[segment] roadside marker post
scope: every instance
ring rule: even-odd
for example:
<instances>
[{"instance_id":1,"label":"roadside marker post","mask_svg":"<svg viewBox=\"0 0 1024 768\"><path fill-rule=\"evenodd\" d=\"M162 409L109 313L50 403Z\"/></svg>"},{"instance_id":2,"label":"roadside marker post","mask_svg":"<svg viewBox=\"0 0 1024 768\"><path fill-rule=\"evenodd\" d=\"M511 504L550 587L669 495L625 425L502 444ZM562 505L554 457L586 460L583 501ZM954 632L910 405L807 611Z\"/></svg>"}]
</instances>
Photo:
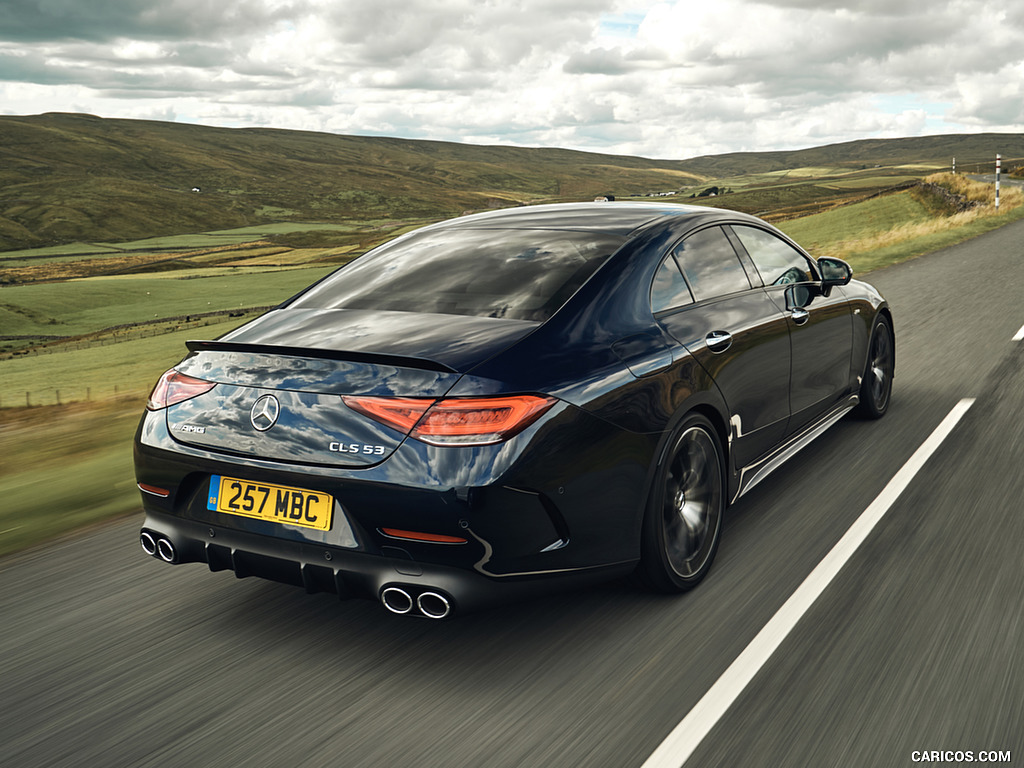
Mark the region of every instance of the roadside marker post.
<instances>
[{"instance_id":1,"label":"roadside marker post","mask_svg":"<svg viewBox=\"0 0 1024 768\"><path fill-rule=\"evenodd\" d=\"M1001 155L997 153L996 158L995 191L995 209L998 214L1000 202L1000 181L1001 159Z\"/></svg>"}]
</instances>

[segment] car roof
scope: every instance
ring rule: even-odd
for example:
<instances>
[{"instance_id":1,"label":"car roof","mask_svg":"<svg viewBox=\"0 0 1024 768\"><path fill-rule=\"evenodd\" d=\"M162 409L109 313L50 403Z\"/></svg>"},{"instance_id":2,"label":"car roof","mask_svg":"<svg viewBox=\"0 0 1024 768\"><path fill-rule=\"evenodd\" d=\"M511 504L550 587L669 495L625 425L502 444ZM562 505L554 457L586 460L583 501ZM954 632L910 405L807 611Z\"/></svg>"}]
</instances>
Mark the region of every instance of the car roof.
<instances>
[{"instance_id":1,"label":"car roof","mask_svg":"<svg viewBox=\"0 0 1024 768\"><path fill-rule=\"evenodd\" d=\"M713 208L665 203L629 202L594 202L590 203L566 203L519 207L464 216L439 223L430 228L544 229L595 232L626 236L651 223L667 219L692 218L719 218L724 212Z\"/></svg>"}]
</instances>

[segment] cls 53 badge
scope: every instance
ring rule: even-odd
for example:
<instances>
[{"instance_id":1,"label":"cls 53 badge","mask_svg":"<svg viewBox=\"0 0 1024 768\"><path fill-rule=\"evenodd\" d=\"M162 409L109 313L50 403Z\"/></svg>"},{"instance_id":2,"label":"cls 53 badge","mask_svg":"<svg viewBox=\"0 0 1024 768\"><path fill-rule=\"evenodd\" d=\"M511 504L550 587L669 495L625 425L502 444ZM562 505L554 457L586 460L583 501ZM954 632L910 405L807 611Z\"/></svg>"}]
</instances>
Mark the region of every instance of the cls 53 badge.
<instances>
[{"instance_id":1,"label":"cls 53 badge","mask_svg":"<svg viewBox=\"0 0 1024 768\"><path fill-rule=\"evenodd\" d=\"M385 447L365 444L335 442L331 442L328 447L329 451L347 454L380 455L385 455Z\"/></svg>"}]
</instances>

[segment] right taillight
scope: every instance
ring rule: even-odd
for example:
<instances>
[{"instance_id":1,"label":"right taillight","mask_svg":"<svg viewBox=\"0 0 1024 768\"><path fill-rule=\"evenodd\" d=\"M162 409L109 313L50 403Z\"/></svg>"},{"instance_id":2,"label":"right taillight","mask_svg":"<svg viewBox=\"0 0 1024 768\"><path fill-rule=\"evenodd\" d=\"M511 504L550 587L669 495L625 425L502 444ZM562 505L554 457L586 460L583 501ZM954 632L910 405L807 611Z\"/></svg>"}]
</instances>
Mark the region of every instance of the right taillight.
<instances>
[{"instance_id":1,"label":"right taillight","mask_svg":"<svg viewBox=\"0 0 1024 768\"><path fill-rule=\"evenodd\" d=\"M534 422L557 402L554 398L537 395L517 395L479 398L450 398L439 400L431 398L400 398L344 396L343 400L350 407L376 420L426 443L437 445L482 445L500 442L513 436Z\"/></svg>"},{"instance_id":2,"label":"right taillight","mask_svg":"<svg viewBox=\"0 0 1024 768\"><path fill-rule=\"evenodd\" d=\"M146 408L152 411L159 410L205 393L215 387L216 383L194 378L181 373L174 369L170 369L161 376L150 395Z\"/></svg>"}]
</instances>

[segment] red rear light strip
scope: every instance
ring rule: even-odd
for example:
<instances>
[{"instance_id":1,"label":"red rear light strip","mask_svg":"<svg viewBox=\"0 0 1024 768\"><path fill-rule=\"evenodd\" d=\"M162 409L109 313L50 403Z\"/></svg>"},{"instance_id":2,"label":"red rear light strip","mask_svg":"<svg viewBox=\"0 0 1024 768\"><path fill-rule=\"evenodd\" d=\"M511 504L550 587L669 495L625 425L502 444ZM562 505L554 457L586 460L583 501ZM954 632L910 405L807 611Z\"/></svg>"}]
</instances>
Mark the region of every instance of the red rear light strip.
<instances>
[{"instance_id":1,"label":"red rear light strip","mask_svg":"<svg viewBox=\"0 0 1024 768\"><path fill-rule=\"evenodd\" d=\"M342 396L347 406L375 420L420 440L432 444L487 444L500 442L513 436L534 422L557 402L554 398L537 395L515 395L492 397L435 399L431 398L402 398L351 396Z\"/></svg>"},{"instance_id":2,"label":"red rear light strip","mask_svg":"<svg viewBox=\"0 0 1024 768\"><path fill-rule=\"evenodd\" d=\"M142 491L149 494L163 498L169 497L170 492L169 490L154 486L142 483L137 483L138 488Z\"/></svg>"},{"instance_id":3,"label":"red rear light strip","mask_svg":"<svg viewBox=\"0 0 1024 768\"><path fill-rule=\"evenodd\" d=\"M459 537L437 534L418 532L389 528L380 528L380 532L389 537L394 538L426 542L434 543L457 544L462 544L467 543L467 539Z\"/></svg>"},{"instance_id":4,"label":"red rear light strip","mask_svg":"<svg viewBox=\"0 0 1024 768\"><path fill-rule=\"evenodd\" d=\"M343 396L342 400L349 407L379 422L401 431L407 434L417 423L428 409L436 402L435 398L366 397L360 396Z\"/></svg>"}]
</instances>

